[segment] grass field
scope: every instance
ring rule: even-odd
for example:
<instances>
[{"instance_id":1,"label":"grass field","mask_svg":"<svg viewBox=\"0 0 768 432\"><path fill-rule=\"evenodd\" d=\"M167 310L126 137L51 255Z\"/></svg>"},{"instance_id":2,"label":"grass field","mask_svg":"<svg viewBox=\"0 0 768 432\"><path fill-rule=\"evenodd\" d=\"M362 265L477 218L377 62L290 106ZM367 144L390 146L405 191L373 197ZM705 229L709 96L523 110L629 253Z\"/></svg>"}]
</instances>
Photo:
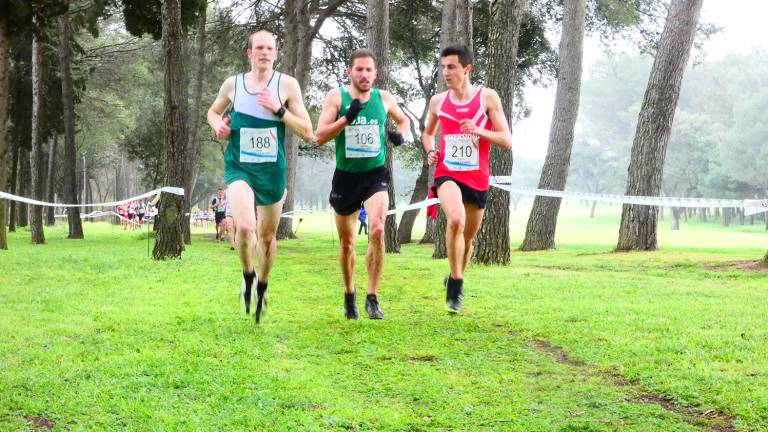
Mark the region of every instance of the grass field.
<instances>
[{"instance_id":1,"label":"grass field","mask_svg":"<svg viewBox=\"0 0 768 432\"><path fill-rule=\"evenodd\" d=\"M330 216L326 213L305 216L299 227L299 240L280 242L277 262L270 283L270 310L260 326L238 311L239 268L233 251L212 239L212 229L197 229L183 259L158 263L147 258L147 233L126 232L105 223L85 224L86 240L66 240L66 225L46 230L47 245L33 246L25 229L9 235L10 250L0 254L0 430L127 430L398 431L768 431L768 273L739 270L727 265L732 262L759 259L768 248L768 235L761 224L723 228L716 222L682 224L681 231L671 232L666 221L660 225L661 252L611 254L617 236L618 207L598 209L598 217L589 220L587 207L569 206L562 213L555 252L514 253L509 267L470 266L467 272L465 310L459 317L449 316L443 307L446 260L431 260L432 246L404 245L401 255L387 255L380 296L385 320L347 322L342 315L342 286ZM513 246L521 243L527 213L522 209L512 213ZM364 291L364 238L358 245L358 279Z\"/></svg>"}]
</instances>

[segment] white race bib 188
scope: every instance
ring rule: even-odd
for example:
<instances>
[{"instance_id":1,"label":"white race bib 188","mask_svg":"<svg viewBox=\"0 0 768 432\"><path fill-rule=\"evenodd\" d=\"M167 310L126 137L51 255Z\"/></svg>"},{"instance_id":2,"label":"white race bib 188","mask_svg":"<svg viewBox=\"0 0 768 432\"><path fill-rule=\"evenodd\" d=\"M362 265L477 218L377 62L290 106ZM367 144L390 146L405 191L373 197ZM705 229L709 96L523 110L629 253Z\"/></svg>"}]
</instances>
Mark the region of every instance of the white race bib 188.
<instances>
[{"instance_id":1,"label":"white race bib 188","mask_svg":"<svg viewBox=\"0 0 768 432\"><path fill-rule=\"evenodd\" d=\"M470 171L479 169L479 154L478 137L471 134L451 134L445 136L445 149L444 164L449 170L456 171Z\"/></svg>"},{"instance_id":2,"label":"white race bib 188","mask_svg":"<svg viewBox=\"0 0 768 432\"><path fill-rule=\"evenodd\" d=\"M257 163L276 162L278 150L277 128L274 127L270 128L240 128L240 162L247 163Z\"/></svg>"},{"instance_id":3,"label":"white race bib 188","mask_svg":"<svg viewBox=\"0 0 768 432\"><path fill-rule=\"evenodd\" d=\"M346 158L366 158L375 157L379 155L381 148L381 144L379 130L379 125L348 125L345 129L345 154Z\"/></svg>"}]
</instances>

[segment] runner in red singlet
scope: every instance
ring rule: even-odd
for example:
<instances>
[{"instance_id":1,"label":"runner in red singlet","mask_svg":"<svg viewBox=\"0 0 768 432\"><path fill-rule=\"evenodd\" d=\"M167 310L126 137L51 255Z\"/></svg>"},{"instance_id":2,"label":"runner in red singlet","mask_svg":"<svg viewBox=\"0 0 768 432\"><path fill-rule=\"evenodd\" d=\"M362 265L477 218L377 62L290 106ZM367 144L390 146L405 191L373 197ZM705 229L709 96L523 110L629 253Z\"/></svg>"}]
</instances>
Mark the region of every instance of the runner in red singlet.
<instances>
[{"instance_id":1,"label":"runner in red singlet","mask_svg":"<svg viewBox=\"0 0 768 432\"><path fill-rule=\"evenodd\" d=\"M489 152L491 143L507 149L512 147L512 139L507 120L498 94L493 89L471 85L469 78L472 67L473 55L466 46L450 46L440 53L442 73L448 90L432 97L429 103L429 113L422 140L429 165L436 164L434 187L447 220L446 242L451 274L443 281L446 287L446 304L449 312L456 313L460 311L463 297L463 274L472 252L473 240L481 224L489 187ZM441 132L439 147L435 149L435 136L439 124Z\"/></svg>"}]
</instances>

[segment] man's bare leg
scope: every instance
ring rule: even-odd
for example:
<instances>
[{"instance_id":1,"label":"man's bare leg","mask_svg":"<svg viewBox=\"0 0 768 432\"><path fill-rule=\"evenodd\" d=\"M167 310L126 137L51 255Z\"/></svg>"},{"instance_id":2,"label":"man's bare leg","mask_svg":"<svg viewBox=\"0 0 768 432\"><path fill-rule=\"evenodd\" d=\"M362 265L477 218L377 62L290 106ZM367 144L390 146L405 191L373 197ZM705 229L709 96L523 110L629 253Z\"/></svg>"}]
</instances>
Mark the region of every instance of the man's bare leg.
<instances>
[{"instance_id":1,"label":"man's bare leg","mask_svg":"<svg viewBox=\"0 0 768 432\"><path fill-rule=\"evenodd\" d=\"M267 305L267 300L266 295L268 284L268 278L276 257L277 249L276 233L282 212L282 208L286 193L285 191L279 202L273 204L264 206L258 206L259 217L257 227L256 251L259 264L257 287L257 303L255 315L256 322L258 323Z\"/></svg>"},{"instance_id":2,"label":"man's bare leg","mask_svg":"<svg viewBox=\"0 0 768 432\"><path fill-rule=\"evenodd\" d=\"M368 286L365 307L369 318L374 319L383 319L384 315L379 306L377 295L381 277L384 262L385 250L385 224L386 214L389 204L388 192L384 191L380 191L373 195L364 202L364 206L368 215L369 228L368 235L369 241L366 256L366 266L368 274Z\"/></svg>"},{"instance_id":3,"label":"man's bare leg","mask_svg":"<svg viewBox=\"0 0 768 432\"><path fill-rule=\"evenodd\" d=\"M285 193L279 202L265 206L258 206L259 218L257 225L258 229L256 242L259 267L258 273L259 281L268 282L268 277L274 263L277 248L276 233L279 224ZM251 216L255 219L255 215L253 209L251 209Z\"/></svg>"},{"instance_id":4,"label":"man's bare leg","mask_svg":"<svg viewBox=\"0 0 768 432\"><path fill-rule=\"evenodd\" d=\"M256 221L254 211L254 193L248 184L241 179L230 184L228 188L234 223L236 224L235 247L239 256L243 273L243 297L245 305L246 313L250 313L251 289L255 275L253 266L254 250L256 246Z\"/></svg>"},{"instance_id":5,"label":"man's bare leg","mask_svg":"<svg viewBox=\"0 0 768 432\"><path fill-rule=\"evenodd\" d=\"M354 282L355 250L355 241L356 237L355 228L355 224L358 212L345 216L334 212L336 226L340 241L339 260L344 283L345 299L344 313L346 318L351 319L358 319L358 314L355 300L356 292Z\"/></svg>"},{"instance_id":6,"label":"man's bare leg","mask_svg":"<svg viewBox=\"0 0 768 432\"><path fill-rule=\"evenodd\" d=\"M342 273L345 291L347 293L351 293L355 292L354 279L355 253L355 249L356 235L354 229L355 222L357 217L357 212L345 216L334 212L335 222L340 242L339 257L339 261Z\"/></svg>"},{"instance_id":7,"label":"man's bare leg","mask_svg":"<svg viewBox=\"0 0 768 432\"><path fill-rule=\"evenodd\" d=\"M448 259L451 271L450 276L454 279L462 279L464 266L465 250L464 232L466 220L465 208L462 202L462 197L461 192L457 184L452 181L447 181L438 188L438 197L440 200L440 205L446 217L446 243Z\"/></svg>"},{"instance_id":8,"label":"man's bare leg","mask_svg":"<svg viewBox=\"0 0 768 432\"><path fill-rule=\"evenodd\" d=\"M456 313L460 311L463 297L463 278L467 249L465 240L466 210L462 200L461 190L455 182L447 181L438 188L438 196L440 200L440 204L446 216L446 243L448 258L451 270L449 277L445 280L446 292L446 305L449 312ZM471 253L471 245L468 252Z\"/></svg>"},{"instance_id":9,"label":"man's bare leg","mask_svg":"<svg viewBox=\"0 0 768 432\"><path fill-rule=\"evenodd\" d=\"M369 231L368 237L369 241L366 256L366 266L368 274L368 283L367 294L376 294L379 287L384 261L385 251L385 233L384 226L389 203L388 194L385 190L375 194L365 201L364 206L368 215Z\"/></svg>"},{"instance_id":10,"label":"man's bare leg","mask_svg":"<svg viewBox=\"0 0 768 432\"><path fill-rule=\"evenodd\" d=\"M462 276L473 253L473 242L475 237L481 226L484 213L484 209L479 208L474 204L465 204L465 211L466 219L463 236L464 244L464 253L462 269Z\"/></svg>"},{"instance_id":11,"label":"man's bare leg","mask_svg":"<svg viewBox=\"0 0 768 432\"><path fill-rule=\"evenodd\" d=\"M253 261L256 244L256 221L254 211L254 193L248 184L244 181L238 180L229 185L229 191L234 222L236 227L235 246L240 259L243 272L247 273L254 270Z\"/></svg>"}]
</instances>

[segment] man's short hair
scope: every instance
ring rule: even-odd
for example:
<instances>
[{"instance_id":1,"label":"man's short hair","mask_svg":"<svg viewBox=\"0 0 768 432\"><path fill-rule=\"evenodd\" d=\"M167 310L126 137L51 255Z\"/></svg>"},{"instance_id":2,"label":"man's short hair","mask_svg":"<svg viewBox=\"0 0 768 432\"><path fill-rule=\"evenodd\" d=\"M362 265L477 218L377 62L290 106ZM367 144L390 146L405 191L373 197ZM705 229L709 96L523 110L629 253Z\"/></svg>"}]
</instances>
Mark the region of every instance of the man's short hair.
<instances>
[{"instance_id":1,"label":"man's short hair","mask_svg":"<svg viewBox=\"0 0 768 432\"><path fill-rule=\"evenodd\" d=\"M272 37L275 41L275 45L277 46L277 40L275 35L271 32L267 30L262 29L255 32L251 34L248 38L247 49L251 49L253 48L252 44L252 40L255 35L260 34L266 34Z\"/></svg>"},{"instance_id":2,"label":"man's short hair","mask_svg":"<svg viewBox=\"0 0 768 432\"><path fill-rule=\"evenodd\" d=\"M349 59L349 65L350 69L353 65L356 58L370 58L374 60L375 64L376 60L374 53L371 50L362 48L364 49L358 49L354 51L351 55Z\"/></svg>"},{"instance_id":3,"label":"man's short hair","mask_svg":"<svg viewBox=\"0 0 768 432\"><path fill-rule=\"evenodd\" d=\"M473 55L470 49L465 45L454 45L445 48L441 51L440 56L441 58L453 55L457 56L460 64L464 67L468 65L473 63Z\"/></svg>"}]
</instances>

